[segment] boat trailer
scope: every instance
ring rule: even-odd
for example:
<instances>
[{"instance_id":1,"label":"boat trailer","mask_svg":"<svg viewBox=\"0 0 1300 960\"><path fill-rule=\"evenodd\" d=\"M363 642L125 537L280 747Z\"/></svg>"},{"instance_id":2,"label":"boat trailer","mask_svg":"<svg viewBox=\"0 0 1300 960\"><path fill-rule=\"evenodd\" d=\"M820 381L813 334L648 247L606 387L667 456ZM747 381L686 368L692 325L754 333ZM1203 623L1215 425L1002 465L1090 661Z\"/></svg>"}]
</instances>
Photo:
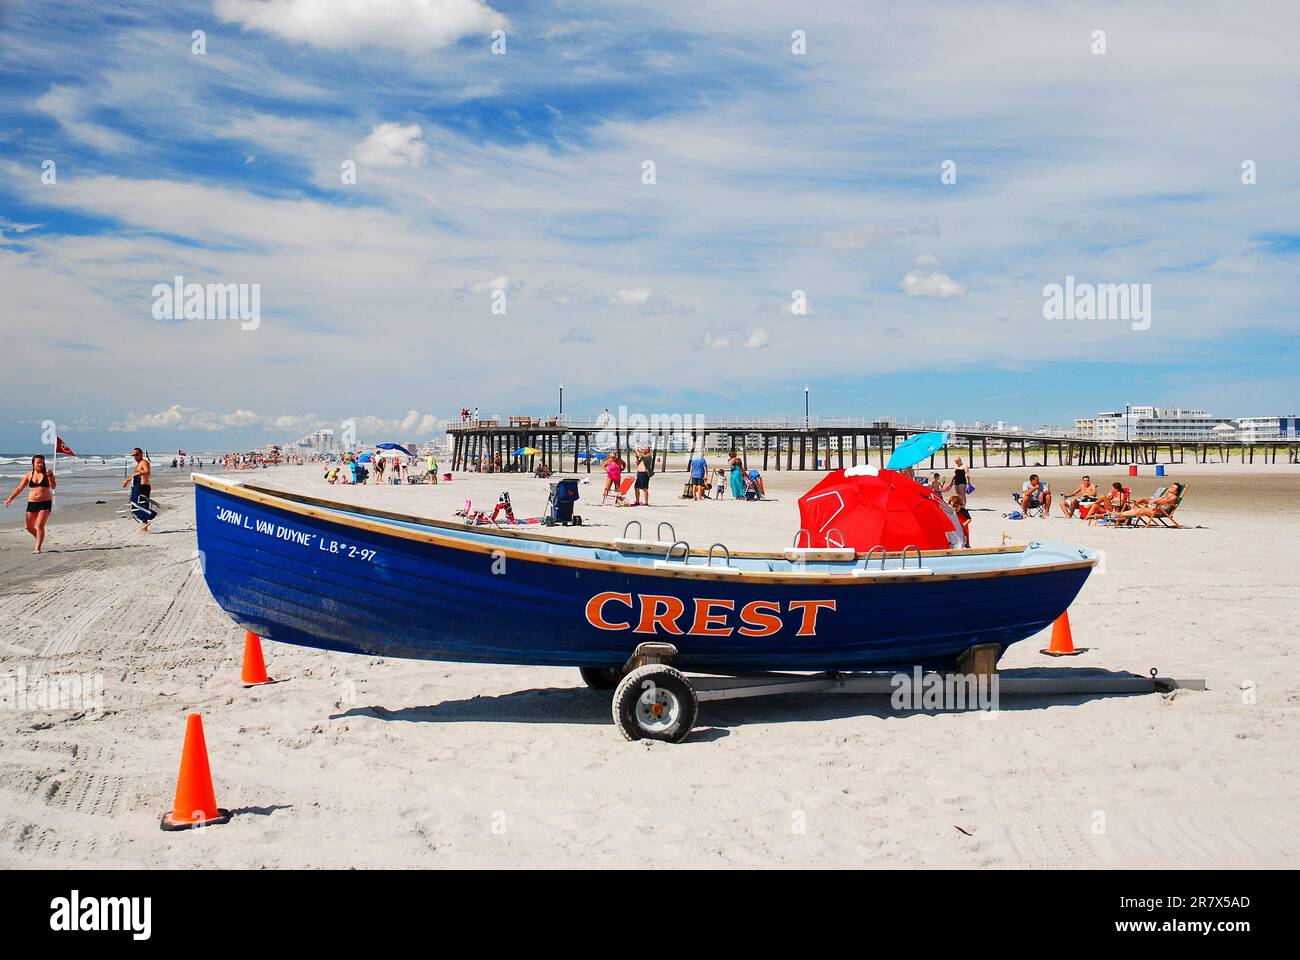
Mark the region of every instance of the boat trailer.
<instances>
[{"instance_id":1,"label":"boat trailer","mask_svg":"<svg viewBox=\"0 0 1300 960\"><path fill-rule=\"evenodd\" d=\"M762 673L731 676L686 676L670 664L678 649L665 641L640 643L621 671L582 668L583 679L592 689L613 690L612 715L626 740L650 739L681 743L695 726L700 703L786 694L817 693L899 696L902 687L913 704L900 710L993 710L1002 695L1012 697L1171 694L1178 690L1206 691L1205 679L1178 679L1162 676L1153 667L1148 675L1064 668L997 671L997 645L974 646L958 657L957 672L923 671L918 667L909 672Z\"/></svg>"}]
</instances>

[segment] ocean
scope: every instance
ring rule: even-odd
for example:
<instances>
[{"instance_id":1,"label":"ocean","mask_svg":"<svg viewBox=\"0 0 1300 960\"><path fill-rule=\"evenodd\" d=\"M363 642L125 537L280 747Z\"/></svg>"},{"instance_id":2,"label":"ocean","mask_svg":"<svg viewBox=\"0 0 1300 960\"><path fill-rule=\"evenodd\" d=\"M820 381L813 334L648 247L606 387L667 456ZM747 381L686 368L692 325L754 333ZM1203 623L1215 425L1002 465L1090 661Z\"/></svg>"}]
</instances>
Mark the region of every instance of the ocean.
<instances>
[{"instance_id":1,"label":"ocean","mask_svg":"<svg viewBox=\"0 0 1300 960\"><path fill-rule=\"evenodd\" d=\"M71 458L59 456L56 463L50 454L45 457L56 476L55 507L69 507L99 501L126 503L126 492L120 485L134 467L134 459L120 455L93 455ZM30 467L31 455L0 454L0 506ZM171 468L172 456L154 455L151 459L155 475L182 476L193 470L199 470L199 460L205 469L212 469L213 454L197 454L192 458L187 455L185 471ZM28 494L24 490L9 508L0 510L0 525L22 524Z\"/></svg>"}]
</instances>

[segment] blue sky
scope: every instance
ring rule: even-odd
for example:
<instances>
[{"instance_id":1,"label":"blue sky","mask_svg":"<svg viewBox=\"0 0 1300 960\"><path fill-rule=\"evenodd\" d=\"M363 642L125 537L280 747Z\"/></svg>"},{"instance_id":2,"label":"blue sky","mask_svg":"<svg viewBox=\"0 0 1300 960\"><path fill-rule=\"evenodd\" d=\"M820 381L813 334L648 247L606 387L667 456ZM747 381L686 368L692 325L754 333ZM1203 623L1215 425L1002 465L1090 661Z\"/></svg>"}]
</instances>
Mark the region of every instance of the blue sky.
<instances>
[{"instance_id":1,"label":"blue sky","mask_svg":"<svg viewBox=\"0 0 1300 960\"><path fill-rule=\"evenodd\" d=\"M34 449L46 418L87 449L248 446L355 419L363 435L424 439L464 404L489 413L551 413L562 380L570 414L624 405L647 414L801 416L805 383L819 415L1062 423L1128 402L1200 406L1227 417L1297 412L1300 180L1293 98L1300 72L1290 47L1300 16L1292 3L741 3L221 0L83 4L0 0L0 282L6 350L0 449ZM1069 275L1081 282L1151 284L1151 329L1114 318L1072 323L1043 320L1043 287ZM255 331L227 318L156 319L152 287L180 275L190 282L258 285L262 315ZM193 53L193 30L205 31L206 53ZM505 54L491 52L494 30L505 32ZM807 313L791 312L795 291L805 292ZM955 163L956 183L941 182L944 161ZM792 52L792 32L806 36L806 54ZM42 183L42 163L53 160L56 182Z\"/></svg>"}]
</instances>

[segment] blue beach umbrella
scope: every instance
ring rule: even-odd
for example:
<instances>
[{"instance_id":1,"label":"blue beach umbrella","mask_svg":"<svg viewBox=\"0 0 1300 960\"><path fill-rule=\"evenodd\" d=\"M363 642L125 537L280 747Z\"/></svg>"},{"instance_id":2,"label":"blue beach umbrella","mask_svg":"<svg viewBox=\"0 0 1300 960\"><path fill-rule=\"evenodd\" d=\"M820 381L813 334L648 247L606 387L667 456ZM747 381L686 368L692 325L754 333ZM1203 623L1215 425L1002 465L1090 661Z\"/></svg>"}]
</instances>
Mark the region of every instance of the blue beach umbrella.
<instances>
[{"instance_id":1,"label":"blue beach umbrella","mask_svg":"<svg viewBox=\"0 0 1300 960\"><path fill-rule=\"evenodd\" d=\"M943 448L948 438L947 432L929 432L912 436L895 449L887 465L887 469L898 470L913 466L928 458Z\"/></svg>"},{"instance_id":2,"label":"blue beach umbrella","mask_svg":"<svg viewBox=\"0 0 1300 960\"><path fill-rule=\"evenodd\" d=\"M608 457L608 453L594 453L590 455L590 459L602 460ZM589 455L586 452L578 454L578 460L584 460L589 459Z\"/></svg>"},{"instance_id":3,"label":"blue beach umbrella","mask_svg":"<svg viewBox=\"0 0 1300 960\"><path fill-rule=\"evenodd\" d=\"M357 462L366 463L371 462L373 458L373 455L369 453L363 453L357 458Z\"/></svg>"},{"instance_id":4,"label":"blue beach umbrella","mask_svg":"<svg viewBox=\"0 0 1300 960\"><path fill-rule=\"evenodd\" d=\"M408 456L415 456L412 452L404 446L396 443L382 443L377 445L377 449L386 450L392 450L399 451Z\"/></svg>"}]
</instances>

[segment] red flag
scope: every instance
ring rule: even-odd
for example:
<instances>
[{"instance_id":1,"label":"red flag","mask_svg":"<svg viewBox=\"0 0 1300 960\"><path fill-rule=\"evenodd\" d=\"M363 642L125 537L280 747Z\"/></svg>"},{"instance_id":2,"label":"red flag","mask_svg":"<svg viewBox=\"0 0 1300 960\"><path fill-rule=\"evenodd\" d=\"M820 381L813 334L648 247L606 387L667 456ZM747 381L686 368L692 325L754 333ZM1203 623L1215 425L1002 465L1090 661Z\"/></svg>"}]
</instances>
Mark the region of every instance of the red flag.
<instances>
[{"instance_id":1,"label":"red flag","mask_svg":"<svg viewBox=\"0 0 1300 960\"><path fill-rule=\"evenodd\" d=\"M73 450L69 447L61 437L56 437L56 452L65 456L76 457L76 455Z\"/></svg>"}]
</instances>

